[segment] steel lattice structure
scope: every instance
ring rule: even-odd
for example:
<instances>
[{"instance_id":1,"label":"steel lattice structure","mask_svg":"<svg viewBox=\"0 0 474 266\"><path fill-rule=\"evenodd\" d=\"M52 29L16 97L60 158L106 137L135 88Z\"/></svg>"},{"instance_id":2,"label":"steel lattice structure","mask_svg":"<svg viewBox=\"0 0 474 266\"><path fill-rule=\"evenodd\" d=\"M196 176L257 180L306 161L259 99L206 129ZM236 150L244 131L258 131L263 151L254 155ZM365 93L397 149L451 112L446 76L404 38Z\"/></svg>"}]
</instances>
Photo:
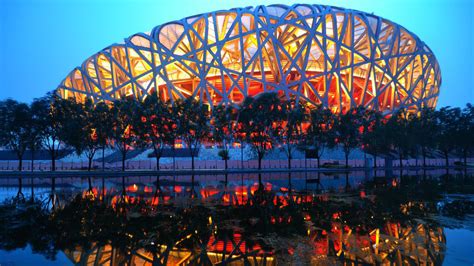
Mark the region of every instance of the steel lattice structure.
<instances>
[{"instance_id":1,"label":"steel lattice structure","mask_svg":"<svg viewBox=\"0 0 474 266\"><path fill-rule=\"evenodd\" d=\"M389 113L400 108L407 108L413 111L425 106L434 107L437 101L441 80L440 68L433 53L417 36L391 21L364 12L320 5L274 5L241 8L202 14L155 27L150 33L139 33L125 39L124 43L111 45L89 58L66 77L57 89L57 93L64 98L72 97L81 101L89 98L95 102L102 101L110 102L122 97L132 95L140 100L153 93L157 93L164 100L193 97L213 106L222 103L238 104L247 96L253 96L262 92L277 91L281 96L294 97L311 105L322 104L336 113L344 112L352 107L361 106Z\"/></svg>"}]
</instances>

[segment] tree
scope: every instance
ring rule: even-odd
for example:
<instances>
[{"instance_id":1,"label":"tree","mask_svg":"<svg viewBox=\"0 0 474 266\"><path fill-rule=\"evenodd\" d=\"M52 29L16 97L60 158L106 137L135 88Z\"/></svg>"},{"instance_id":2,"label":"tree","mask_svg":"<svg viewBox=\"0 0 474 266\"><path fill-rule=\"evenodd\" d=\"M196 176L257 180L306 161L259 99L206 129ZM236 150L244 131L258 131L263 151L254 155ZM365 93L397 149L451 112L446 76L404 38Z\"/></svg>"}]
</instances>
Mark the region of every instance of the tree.
<instances>
[{"instance_id":1,"label":"tree","mask_svg":"<svg viewBox=\"0 0 474 266\"><path fill-rule=\"evenodd\" d=\"M423 167L426 167L426 158L430 149L435 146L436 135L438 131L436 122L436 118L434 109L428 108L422 108L417 116L416 116L411 120L417 145L420 149L423 157Z\"/></svg>"},{"instance_id":2,"label":"tree","mask_svg":"<svg viewBox=\"0 0 474 266\"><path fill-rule=\"evenodd\" d=\"M78 155L85 154L88 159L88 171L92 170L92 162L97 150L101 148L102 145L97 137L96 130L97 123L93 123L95 119L94 106L91 100L87 99L83 104L76 102L73 99L69 100L67 105L63 105L63 114L69 118L64 123L64 128L62 132L62 138L67 145L73 148Z\"/></svg>"},{"instance_id":3,"label":"tree","mask_svg":"<svg viewBox=\"0 0 474 266\"><path fill-rule=\"evenodd\" d=\"M31 171L34 171L34 165L35 155L36 151L42 149L43 145L41 135L42 137L42 129L41 120L33 110L34 109L30 107L30 112L31 118L30 125L30 129L28 133L27 142L28 149L30 150L31 156Z\"/></svg>"},{"instance_id":4,"label":"tree","mask_svg":"<svg viewBox=\"0 0 474 266\"><path fill-rule=\"evenodd\" d=\"M29 106L26 104L18 102L14 100L9 99L4 101L0 102L0 145L9 150L12 150L16 155L19 161L18 170L22 172L22 165L24 153L28 147L28 142L31 129L31 114Z\"/></svg>"},{"instance_id":5,"label":"tree","mask_svg":"<svg viewBox=\"0 0 474 266\"><path fill-rule=\"evenodd\" d=\"M168 105L159 98L156 94L152 94L145 99L139 106L138 112L141 119L141 123L137 123L135 131L138 137L138 141L144 145L153 149L153 153L156 160L156 167L158 171L160 168L160 159L162 156L167 143L170 143L173 139L172 131L173 123Z\"/></svg>"},{"instance_id":6,"label":"tree","mask_svg":"<svg viewBox=\"0 0 474 266\"><path fill-rule=\"evenodd\" d=\"M51 170L56 171L56 158L60 155L60 151L62 144L61 136L64 126L64 122L67 121L68 117L64 115L63 107L67 102L53 93L49 93L45 96L34 100L31 106L32 113L37 119L42 144L43 148L44 147L49 151L51 160Z\"/></svg>"},{"instance_id":7,"label":"tree","mask_svg":"<svg viewBox=\"0 0 474 266\"><path fill-rule=\"evenodd\" d=\"M219 153L219 155L225 162L225 169L229 168L228 167L229 151L229 146L233 140L235 127L235 118L236 110L230 105L221 105L214 107L213 116L211 123L212 125L212 132L213 140L218 143L222 143L222 149Z\"/></svg>"},{"instance_id":8,"label":"tree","mask_svg":"<svg viewBox=\"0 0 474 266\"><path fill-rule=\"evenodd\" d=\"M241 114L240 110L238 110L236 115L237 115L235 123L235 128L233 132L233 137L234 141L238 141L240 149L241 169L243 169L244 153L244 144L246 140L246 133L244 129L244 125L240 118L240 114Z\"/></svg>"},{"instance_id":9,"label":"tree","mask_svg":"<svg viewBox=\"0 0 474 266\"><path fill-rule=\"evenodd\" d=\"M195 99L189 98L184 100L179 99L174 104L173 109L173 113L176 114L177 122L178 135L184 142L191 153L192 161L192 168L194 171L194 160L198 153L202 143L202 141L208 138L210 132L209 121L209 114L208 107Z\"/></svg>"},{"instance_id":10,"label":"tree","mask_svg":"<svg viewBox=\"0 0 474 266\"><path fill-rule=\"evenodd\" d=\"M467 159L468 155L474 151L474 105L468 103L464 109L463 107L459 123L459 127L458 132L456 138L457 142L456 146L462 155L464 163L464 165L467 165Z\"/></svg>"},{"instance_id":11,"label":"tree","mask_svg":"<svg viewBox=\"0 0 474 266\"><path fill-rule=\"evenodd\" d=\"M291 160L292 160L294 151L298 148L303 132L303 123L306 117L304 105L300 101L296 102L293 98L282 103L282 114L284 121L281 130L280 134L278 134L280 143L282 148L287 156L288 162L288 168L291 169Z\"/></svg>"},{"instance_id":12,"label":"tree","mask_svg":"<svg viewBox=\"0 0 474 266\"><path fill-rule=\"evenodd\" d=\"M125 161L126 161L128 152L132 149L132 147L136 142L136 135L134 131L134 127L136 127L136 123L141 123L140 117L136 114L136 110L138 109L136 100L130 97L125 97L121 99L116 101L115 101L111 109L112 119L113 123L112 124L111 136L110 137L113 142L114 148L118 150L121 154L122 160L122 171L125 171Z\"/></svg>"},{"instance_id":13,"label":"tree","mask_svg":"<svg viewBox=\"0 0 474 266\"><path fill-rule=\"evenodd\" d=\"M386 132L385 136L390 144L397 152L399 157L399 161L400 167L403 167L403 158L406 158L416 145L416 139L412 129L412 123L413 115L405 109L401 109L396 113L389 118L385 126Z\"/></svg>"},{"instance_id":14,"label":"tree","mask_svg":"<svg viewBox=\"0 0 474 266\"><path fill-rule=\"evenodd\" d=\"M104 102L100 102L95 105L91 119L92 126L94 129L94 134L96 138L98 146L102 149L102 170L106 169L105 168L105 149L109 144L110 136L112 135L113 125L113 118L112 113L108 105Z\"/></svg>"},{"instance_id":15,"label":"tree","mask_svg":"<svg viewBox=\"0 0 474 266\"><path fill-rule=\"evenodd\" d=\"M343 151L345 156L345 165L347 169L349 167L348 162L348 158L350 154L355 148L360 147L361 143L361 138L363 130L363 125L362 118L364 111L363 107L351 108L347 113L338 115L336 121L332 129L332 135L336 137L330 141L331 146L335 147L338 145L342 146Z\"/></svg>"},{"instance_id":16,"label":"tree","mask_svg":"<svg viewBox=\"0 0 474 266\"><path fill-rule=\"evenodd\" d=\"M309 115L309 126L307 130L305 141L305 145L309 150L313 151L314 155L317 159L317 167L320 168L320 159L325 149L330 143L334 138L331 134L335 132L332 131L336 121L336 117L330 110L325 108L321 104L315 107L317 108L312 109Z\"/></svg>"},{"instance_id":17,"label":"tree","mask_svg":"<svg viewBox=\"0 0 474 266\"><path fill-rule=\"evenodd\" d=\"M461 116L461 109L459 108L444 107L435 112L435 115L438 132L436 135L436 145L439 150L443 153L445 160L445 166L448 167L449 165L449 154L456 149L456 136L459 131L459 128Z\"/></svg>"},{"instance_id":18,"label":"tree","mask_svg":"<svg viewBox=\"0 0 474 266\"><path fill-rule=\"evenodd\" d=\"M178 114L174 112L175 108L170 100L167 102L169 118L168 122L169 124L168 131L166 132L167 136L165 139L167 146L171 146L173 158L173 170L177 169L176 168L176 141L178 137L179 133L178 123L180 118Z\"/></svg>"},{"instance_id":19,"label":"tree","mask_svg":"<svg viewBox=\"0 0 474 266\"><path fill-rule=\"evenodd\" d=\"M363 117L363 128L364 128L361 140L362 140L363 146L364 151L372 154L374 158L374 168L377 168L377 155L390 152L391 145L390 138L386 137L388 133L385 120L380 112L372 110L365 110Z\"/></svg>"},{"instance_id":20,"label":"tree","mask_svg":"<svg viewBox=\"0 0 474 266\"><path fill-rule=\"evenodd\" d=\"M249 97L245 99L241 106L239 116L240 129L245 135L246 142L250 144L258 159L258 169L261 169L261 162L267 152L273 148L277 140L277 135L281 130L284 114L281 105L280 97L275 93L264 93L259 95L255 98Z\"/></svg>"}]
</instances>

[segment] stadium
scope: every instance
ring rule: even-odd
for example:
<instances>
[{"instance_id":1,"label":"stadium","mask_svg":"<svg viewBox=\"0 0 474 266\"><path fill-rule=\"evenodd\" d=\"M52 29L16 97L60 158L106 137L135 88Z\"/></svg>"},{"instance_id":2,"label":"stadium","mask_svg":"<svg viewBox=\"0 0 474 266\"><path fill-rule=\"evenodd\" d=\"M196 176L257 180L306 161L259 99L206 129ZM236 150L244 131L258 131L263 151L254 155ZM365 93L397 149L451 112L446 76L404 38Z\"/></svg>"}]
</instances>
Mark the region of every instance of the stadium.
<instances>
[{"instance_id":1,"label":"stadium","mask_svg":"<svg viewBox=\"0 0 474 266\"><path fill-rule=\"evenodd\" d=\"M282 97L293 98L306 104L310 107L321 104L335 113L343 113L353 107L360 106L390 114L399 109L405 108L413 112L423 107L435 107L441 84L440 68L433 52L417 36L401 26L383 18L363 12L335 7L318 5L274 5L239 8L202 14L167 23L153 28L151 32L132 35L121 43L114 44L91 56L79 67L72 70L56 89L61 98L73 98L82 102L86 100L111 102L124 96L132 96L139 100L155 93L164 101L193 97L212 107L221 104L240 104L245 97L258 95L263 92L276 92Z\"/></svg>"}]
</instances>

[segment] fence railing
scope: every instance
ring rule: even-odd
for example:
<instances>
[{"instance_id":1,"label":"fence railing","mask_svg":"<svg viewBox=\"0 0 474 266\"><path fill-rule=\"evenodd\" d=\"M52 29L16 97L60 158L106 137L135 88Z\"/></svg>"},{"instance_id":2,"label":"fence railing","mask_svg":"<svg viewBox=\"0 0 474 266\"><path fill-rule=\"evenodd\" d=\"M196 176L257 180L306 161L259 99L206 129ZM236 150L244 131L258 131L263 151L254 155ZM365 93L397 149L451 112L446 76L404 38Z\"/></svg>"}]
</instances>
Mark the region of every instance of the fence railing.
<instances>
[{"instance_id":1,"label":"fence railing","mask_svg":"<svg viewBox=\"0 0 474 266\"><path fill-rule=\"evenodd\" d=\"M130 160L125 163L127 170L156 170L156 163L153 158L148 160ZM56 170L87 170L88 165L87 161L56 161ZM225 169L225 162L222 160L195 160L195 169ZM228 160L228 169L258 169L258 160L248 160L244 161L238 160ZM160 169L165 170L174 170L191 169L191 160L176 160L175 164L167 162L160 163ZM291 168L295 169L312 168L317 168L317 159L293 159L291 162ZM267 169L283 169L288 168L288 160L262 160L262 168ZM373 160L355 159L349 159L349 167L373 167ZM0 161L0 171L11 171L18 170L18 161ZM51 168L51 161L36 161L33 167L33 171L49 171ZM345 160L335 160L323 159L319 161L322 168L325 164L338 165L342 168L345 164ZM427 166L436 166L440 167L445 166L445 159L440 158L434 159L426 159ZM404 167L411 166L422 166L424 160L420 159L411 159L402 161ZM113 163L105 163L105 169L122 169L122 162L115 162ZM32 171L31 161L23 161L22 171ZM102 169L102 163L94 161L92 165L92 169ZM385 167L386 162L384 159L377 159L377 167ZM463 161L458 158L449 159L449 164L453 166L456 162ZM399 167L399 160L394 159L392 162L392 167ZM474 163L474 158L469 158L467 163Z\"/></svg>"}]
</instances>

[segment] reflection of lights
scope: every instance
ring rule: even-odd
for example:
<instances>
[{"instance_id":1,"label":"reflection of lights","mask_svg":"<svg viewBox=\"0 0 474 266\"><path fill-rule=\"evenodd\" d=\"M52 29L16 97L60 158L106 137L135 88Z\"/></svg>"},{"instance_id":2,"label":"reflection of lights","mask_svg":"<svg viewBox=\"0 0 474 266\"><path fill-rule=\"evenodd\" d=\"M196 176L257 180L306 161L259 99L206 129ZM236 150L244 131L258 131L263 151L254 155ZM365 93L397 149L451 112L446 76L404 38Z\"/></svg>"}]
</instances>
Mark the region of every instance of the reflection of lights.
<instances>
[{"instance_id":1,"label":"reflection of lights","mask_svg":"<svg viewBox=\"0 0 474 266\"><path fill-rule=\"evenodd\" d=\"M138 191L138 186L135 184L128 186L126 189L127 192L131 192L133 193Z\"/></svg>"},{"instance_id":2,"label":"reflection of lights","mask_svg":"<svg viewBox=\"0 0 474 266\"><path fill-rule=\"evenodd\" d=\"M217 188L213 187L205 187L207 188L203 188L199 191L203 199L208 198L213 196L219 193L220 192Z\"/></svg>"},{"instance_id":3,"label":"reflection of lights","mask_svg":"<svg viewBox=\"0 0 474 266\"><path fill-rule=\"evenodd\" d=\"M396 187L397 185L397 181L398 180L394 179L392 181L392 187Z\"/></svg>"},{"instance_id":4,"label":"reflection of lights","mask_svg":"<svg viewBox=\"0 0 474 266\"><path fill-rule=\"evenodd\" d=\"M405 228L396 223L388 223L375 229L359 225L352 228L347 225L344 219L348 218L346 211L342 212L338 211L329 213L328 217L334 219L328 226L330 232L312 227L304 228L301 232L310 238L314 246L314 254L332 256L330 252L334 250L338 254L343 254L360 260L359 255L374 254L375 250L384 258L396 251L401 253L405 258L407 253L400 248L412 244L415 237L420 237L416 233L417 228ZM240 242L242 236L236 234L233 242L228 239L218 239L217 219L218 216L208 216L208 224L213 234L213 240L208 242L208 254L223 254L244 248L245 252L256 252L267 255L258 245L249 246L245 241ZM320 195L283 195L277 192L267 194L272 196L272 200L267 201L272 207L271 203L280 205L290 201L293 205L307 202L311 204L303 206L315 206L313 204L328 200L328 194ZM227 188L222 197L224 201L238 201L243 202L243 197L247 200L248 192L253 186L236 186ZM118 201L121 203L138 204L145 201L146 205L158 206L162 198L157 196L150 199L140 197L123 195L112 197L113 205ZM274 225L279 224L271 228L283 228L288 224L297 223L300 216L293 216L283 212L270 213L269 222ZM318 218L317 214L312 209L302 208L300 213L304 221L311 221L311 217ZM216 191L222 191L217 187L207 187L200 190L200 194L209 195ZM409 201L408 206L423 207L421 203ZM438 244L442 244L442 236L434 235ZM360 190L360 198L367 198L366 191ZM390 184L398 186L398 179L392 179ZM428 234L437 234L424 227ZM139 190L138 186L134 184L130 188ZM93 188L92 193L100 192L97 188ZM264 183L265 190L272 188ZM153 188L144 186L144 191ZM186 187L174 186L181 190ZM369 215L363 218L375 218ZM117 205L123 210L124 205ZM164 196L165 200L171 198ZM314 220L315 225L319 220ZM290 247L287 251L292 252ZM342 217L343 221L339 222ZM410 232L408 236L406 232Z\"/></svg>"}]
</instances>

